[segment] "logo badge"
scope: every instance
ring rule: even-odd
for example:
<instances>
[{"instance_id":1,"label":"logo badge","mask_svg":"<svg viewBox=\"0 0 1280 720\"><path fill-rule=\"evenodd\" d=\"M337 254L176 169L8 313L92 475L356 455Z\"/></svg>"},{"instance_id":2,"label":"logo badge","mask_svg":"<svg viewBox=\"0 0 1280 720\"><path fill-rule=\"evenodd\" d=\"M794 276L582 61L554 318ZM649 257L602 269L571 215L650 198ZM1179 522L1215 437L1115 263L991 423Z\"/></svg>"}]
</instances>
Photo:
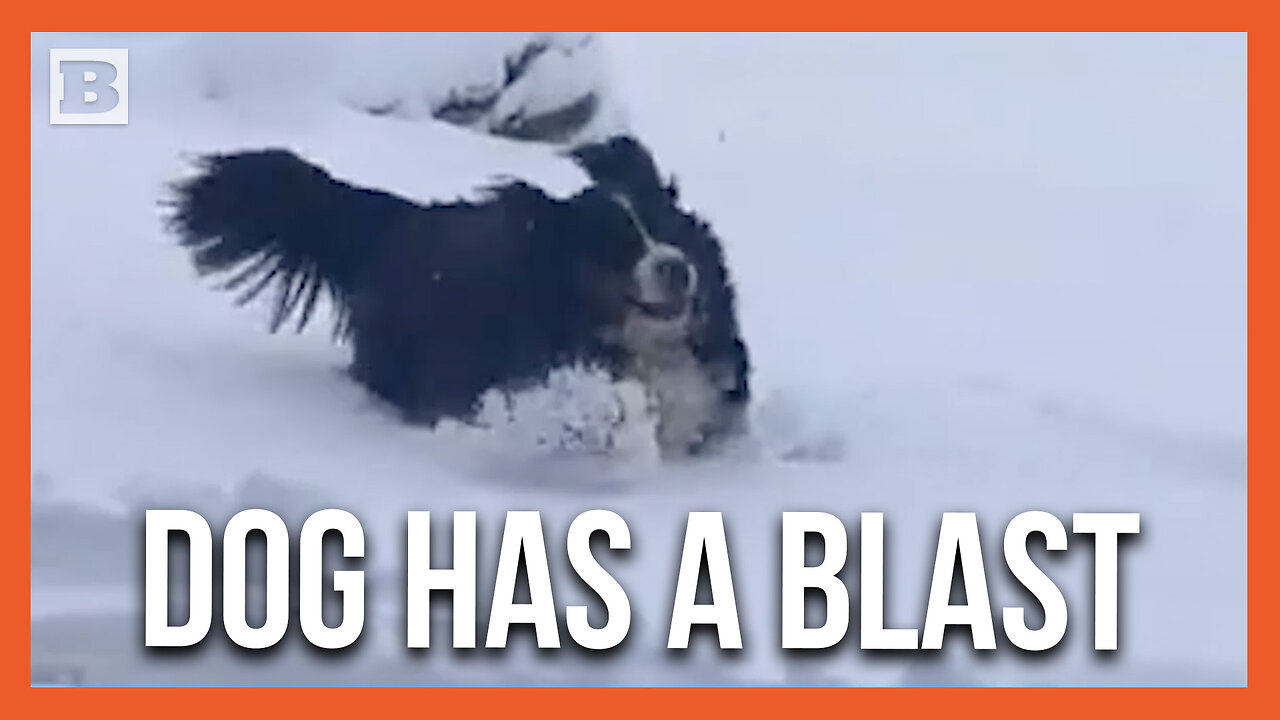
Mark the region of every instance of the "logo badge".
<instances>
[{"instance_id":1,"label":"logo badge","mask_svg":"<svg viewBox=\"0 0 1280 720\"><path fill-rule=\"evenodd\" d=\"M128 49L50 49L50 125L128 125Z\"/></svg>"}]
</instances>

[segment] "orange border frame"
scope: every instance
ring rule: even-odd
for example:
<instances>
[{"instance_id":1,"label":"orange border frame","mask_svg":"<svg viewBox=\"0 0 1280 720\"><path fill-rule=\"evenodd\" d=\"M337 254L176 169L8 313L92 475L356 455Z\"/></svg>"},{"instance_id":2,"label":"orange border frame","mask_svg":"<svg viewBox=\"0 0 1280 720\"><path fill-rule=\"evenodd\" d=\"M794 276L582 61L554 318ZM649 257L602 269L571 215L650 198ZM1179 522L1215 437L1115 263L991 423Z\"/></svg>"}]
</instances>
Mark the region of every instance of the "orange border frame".
<instances>
[{"instance_id":1,"label":"orange border frame","mask_svg":"<svg viewBox=\"0 0 1280 720\"><path fill-rule=\"evenodd\" d=\"M648 717L675 711L703 716L812 712L832 715L901 713L908 708L923 715L990 717L993 710L1067 718L1087 714L1142 716L1270 715L1279 705L1274 689L1277 662L1267 652L1277 639L1277 619L1268 609L1279 584L1270 575L1278 544L1264 523L1278 503L1275 487L1264 481L1249 487L1249 687L1220 689L1033 689L1029 688L903 689L683 689L410 689L406 688L50 689L30 689L30 520L0 525L0 539L19 557L26 593L14 582L0 598L0 622L4 623L3 684L6 705L24 715L219 717L231 712L280 716L347 713L470 714L478 711L513 716L594 715ZM12 9L1 52L11 67L29 67L30 32L41 30L173 30L175 25L204 30L508 30L583 24L645 30L1048 31L1249 31L1249 123L1256 128L1280 127L1268 89L1275 74L1275 55L1263 4L1235 0L1213 2L1082 0L1062 6L1015 0L918 0L912 3L833 6L815 2L789 3L785 9L710 0L695 5L677 0L649 0L642 7L573 0L553 4L495 0L444 7L403 0L362 7L358 18L350 17L350 5L223 0L209 13L200 5L145 0L108 6L74 1ZM4 99L3 134L6 162L0 168L2 215L11 241L1 244L0 310L13 338L18 327L30 327L30 277L16 272L30 263L30 245L17 240L30 232L30 150L27 100L15 94ZM22 415L19 398L30 408L30 347L22 357L10 351L0 375L5 433L0 455L9 480L0 486L5 507L29 507L30 414ZM1278 194L1270 169L1277 156L1270 131L1249 137L1249 198L1274 198ZM1278 237L1276 211L1264 202L1251 203L1251 230L1260 237ZM1263 399L1262 410L1249 417L1266 425L1276 386L1265 373L1250 389L1250 400ZM1265 321L1272 317L1273 286L1255 284L1247 299ZM1251 253L1260 274L1276 267L1273 246L1264 243ZM1253 344L1249 360L1275 361L1272 344ZM1277 462L1264 443L1260 463L1265 477Z\"/></svg>"}]
</instances>

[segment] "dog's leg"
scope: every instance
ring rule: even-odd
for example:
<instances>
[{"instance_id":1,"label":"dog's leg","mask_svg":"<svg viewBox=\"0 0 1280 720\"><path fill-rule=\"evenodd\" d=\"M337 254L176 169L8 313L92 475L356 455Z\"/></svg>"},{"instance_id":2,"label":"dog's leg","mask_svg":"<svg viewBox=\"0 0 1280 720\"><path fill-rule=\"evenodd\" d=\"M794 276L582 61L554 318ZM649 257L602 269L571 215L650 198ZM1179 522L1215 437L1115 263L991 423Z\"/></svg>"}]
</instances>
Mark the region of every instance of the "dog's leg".
<instances>
[{"instance_id":1,"label":"dog's leg","mask_svg":"<svg viewBox=\"0 0 1280 720\"><path fill-rule=\"evenodd\" d=\"M708 432L716 423L720 405L721 393L703 367L689 350L682 347L663 355L659 361L648 364L642 371L644 380L655 401L658 417L656 440L661 456L665 459L678 459L695 453L706 441Z\"/></svg>"}]
</instances>

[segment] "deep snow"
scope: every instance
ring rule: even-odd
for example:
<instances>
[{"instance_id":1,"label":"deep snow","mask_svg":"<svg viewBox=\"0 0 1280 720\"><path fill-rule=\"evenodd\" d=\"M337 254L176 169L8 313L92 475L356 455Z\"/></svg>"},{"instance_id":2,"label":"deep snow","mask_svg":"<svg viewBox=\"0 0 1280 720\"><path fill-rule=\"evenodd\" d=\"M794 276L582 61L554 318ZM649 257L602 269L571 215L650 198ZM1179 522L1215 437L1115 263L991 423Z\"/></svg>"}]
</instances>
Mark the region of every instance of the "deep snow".
<instances>
[{"instance_id":1,"label":"deep snow","mask_svg":"<svg viewBox=\"0 0 1280 720\"><path fill-rule=\"evenodd\" d=\"M375 118L351 110L352 95L437 93L458 82L486 82L512 38L32 37L32 681L72 667L86 684L737 684L1243 684L1246 679L1246 364L1245 45L1244 36L606 36L599 38L609 96L606 124L636 131L725 243L755 364L757 454L664 468L643 453L613 460L550 458L511 438L448 427L434 433L399 426L339 373L346 356L320 325L302 336L265 334L263 308L239 309L198 281L160 224L156 200L193 152L274 144L294 147L343 176L421 199L460 196L500 172L529 178L561 194L581 185L581 173L543 146L513 143L420 118ZM139 558L143 507L197 508L217 530L234 511L255 505L276 510L296 529L309 511L333 505L356 513L369 537L373 617L357 650L334 659L304 649L294 627L282 650L260 659L228 649L216 625L208 648L174 657L142 651ZM617 511L630 522L634 550L610 560L639 615L624 648L600 660L579 652L533 653L532 634L517 634L509 653L409 655L402 648L404 511L480 511L480 619L486 617L503 511L541 509L561 607L586 598L564 561L564 533L574 514L597 506ZM886 512L889 626L921 627L941 512L978 512L1001 649L976 658L963 632L949 633L943 654L872 656L857 651L856 622L838 650L803 656L778 651L778 530L782 510L825 510L844 518L854 544L845 576L856 586L858 512ZM1023 600L1000 558L1000 532L1015 513L1087 511L1141 511L1142 535L1121 550L1121 650L1105 659L1092 651L1092 554L1085 540L1043 566L1066 593L1072 620L1060 649L1034 659L1010 649L998 630L999 607ZM663 649L686 511L724 510L746 648L729 659L698 639L683 661ZM47 47L128 46L131 50L131 124L126 128L47 125Z\"/></svg>"}]
</instances>

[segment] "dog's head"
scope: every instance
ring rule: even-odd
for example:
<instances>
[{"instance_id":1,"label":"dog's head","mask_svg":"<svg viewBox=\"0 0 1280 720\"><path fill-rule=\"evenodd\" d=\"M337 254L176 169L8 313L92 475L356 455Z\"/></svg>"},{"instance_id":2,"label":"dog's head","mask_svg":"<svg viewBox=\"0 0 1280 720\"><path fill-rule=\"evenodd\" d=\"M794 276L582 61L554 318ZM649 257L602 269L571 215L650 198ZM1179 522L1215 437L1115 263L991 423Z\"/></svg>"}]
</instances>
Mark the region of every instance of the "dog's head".
<instances>
[{"instance_id":1,"label":"dog's head","mask_svg":"<svg viewBox=\"0 0 1280 720\"><path fill-rule=\"evenodd\" d=\"M656 237L650 232L626 195L611 189L593 187L572 200L572 229L554 238L569 250L571 266L579 291L591 300L590 304L599 314L601 324L621 328L628 318L642 322L670 342L681 342L691 329L700 283L700 272L694 260L678 246Z\"/></svg>"},{"instance_id":2,"label":"dog's head","mask_svg":"<svg viewBox=\"0 0 1280 720\"><path fill-rule=\"evenodd\" d=\"M581 215L592 229L575 250L589 265L582 273L594 302L611 313L606 326L629 356L634 369L658 398L661 418L673 452L694 452L741 429L743 412L748 398L746 347L739 337L733 288L729 281L720 244L707 224L680 208L675 183L662 181L647 150L633 138L619 137L575 149L571 156L591 177L595 184L574 200Z\"/></svg>"}]
</instances>

